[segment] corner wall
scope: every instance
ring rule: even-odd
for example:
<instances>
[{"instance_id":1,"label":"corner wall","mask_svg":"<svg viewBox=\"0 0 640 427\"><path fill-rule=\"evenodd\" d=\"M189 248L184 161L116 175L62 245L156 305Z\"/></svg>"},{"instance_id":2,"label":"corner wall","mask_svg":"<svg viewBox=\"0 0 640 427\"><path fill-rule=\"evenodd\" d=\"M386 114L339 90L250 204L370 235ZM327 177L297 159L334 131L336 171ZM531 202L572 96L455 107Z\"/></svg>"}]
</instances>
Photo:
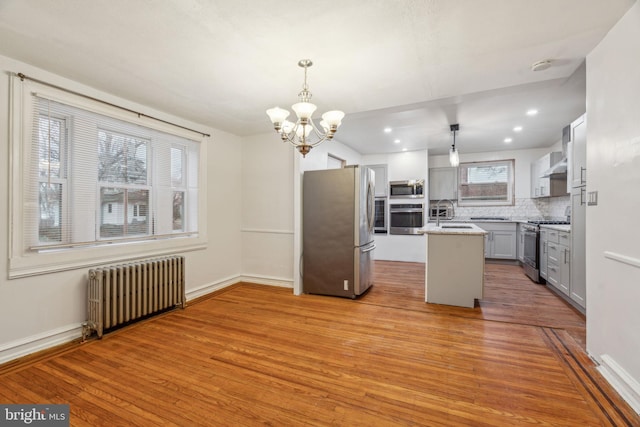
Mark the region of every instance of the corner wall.
<instances>
[{"instance_id":1,"label":"corner wall","mask_svg":"<svg viewBox=\"0 0 640 427\"><path fill-rule=\"evenodd\" d=\"M601 365L601 371L627 401L640 413L640 280L640 232L638 226L638 214L640 207L640 78L640 3L636 3L587 57L587 192L598 191L598 206L588 206L586 212L587 350Z\"/></svg>"}]
</instances>

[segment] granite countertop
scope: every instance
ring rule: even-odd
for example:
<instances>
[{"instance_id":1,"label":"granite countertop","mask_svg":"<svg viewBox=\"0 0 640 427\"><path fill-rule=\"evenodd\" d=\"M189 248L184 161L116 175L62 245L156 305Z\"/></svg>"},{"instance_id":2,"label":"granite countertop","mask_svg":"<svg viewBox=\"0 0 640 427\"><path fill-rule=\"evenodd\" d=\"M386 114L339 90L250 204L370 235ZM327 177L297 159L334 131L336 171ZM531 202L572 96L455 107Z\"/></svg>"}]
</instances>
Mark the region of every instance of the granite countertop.
<instances>
[{"instance_id":1,"label":"granite countertop","mask_svg":"<svg viewBox=\"0 0 640 427\"><path fill-rule=\"evenodd\" d=\"M441 222L441 226L438 226L434 223L430 223L420 231L420 234L440 234L463 235L484 235L488 233L481 228L471 223L453 222L449 221L447 222Z\"/></svg>"}]
</instances>

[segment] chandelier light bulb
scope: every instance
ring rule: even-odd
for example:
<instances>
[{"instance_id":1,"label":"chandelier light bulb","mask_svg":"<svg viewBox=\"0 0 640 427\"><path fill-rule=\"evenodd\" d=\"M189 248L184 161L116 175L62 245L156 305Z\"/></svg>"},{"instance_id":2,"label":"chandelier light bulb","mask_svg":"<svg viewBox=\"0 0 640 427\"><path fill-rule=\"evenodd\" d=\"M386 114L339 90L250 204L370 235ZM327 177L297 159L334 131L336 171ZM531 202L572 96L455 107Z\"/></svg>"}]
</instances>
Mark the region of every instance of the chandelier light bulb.
<instances>
[{"instance_id":1,"label":"chandelier light bulb","mask_svg":"<svg viewBox=\"0 0 640 427\"><path fill-rule=\"evenodd\" d=\"M335 126L336 128L340 126L341 124L341 120L344 118L345 114L344 112L336 110L332 110L334 111L329 111L325 113L322 115L322 119L330 126Z\"/></svg>"},{"instance_id":2,"label":"chandelier light bulb","mask_svg":"<svg viewBox=\"0 0 640 427\"><path fill-rule=\"evenodd\" d=\"M278 124L282 124L290 114L290 112L284 109L277 107L273 107L275 108L269 109L266 111L271 121L274 125Z\"/></svg>"},{"instance_id":3,"label":"chandelier light bulb","mask_svg":"<svg viewBox=\"0 0 640 427\"><path fill-rule=\"evenodd\" d=\"M314 104L307 102L300 102L293 105L292 108L296 114L299 119L310 119L313 114L317 108Z\"/></svg>"}]
</instances>

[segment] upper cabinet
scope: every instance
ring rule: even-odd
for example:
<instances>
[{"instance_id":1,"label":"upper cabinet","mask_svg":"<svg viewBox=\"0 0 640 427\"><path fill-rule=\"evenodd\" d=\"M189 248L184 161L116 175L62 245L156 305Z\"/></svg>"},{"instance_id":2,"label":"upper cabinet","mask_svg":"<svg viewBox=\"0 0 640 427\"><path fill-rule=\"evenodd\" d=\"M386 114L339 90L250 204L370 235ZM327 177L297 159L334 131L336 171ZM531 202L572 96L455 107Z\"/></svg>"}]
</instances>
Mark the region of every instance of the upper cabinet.
<instances>
[{"instance_id":1,"label":"upper cabinet","mask_svg":"<svg viewBox=\"0 0 640 427\"><path fill-rule=\"evenodd\" d=\"M375 175L375 197L386 197L388 184L387 177L387 165L383 164L377 165L366 165L374 171Z\"/></svg>"},{"instance_id":2,"label":"upper cabinet","mask_svg":"<svg viewBox=\"0 0 640 427\"><path fill-rule=\"evenodd\" d=\"M458 169L453 167L444 167L440 168L429 168L429 200L441 200L445 199L452 200L457 200L457 175Z\"/></svg>"},{"instance_id":3,"label":"upper cabinet","mask_svg":"<svg viewBox=\"0 0 640 427\"><path fill-rule=\"evenodd\" d=\"M586 185L586 115L582 115L570 125L570 139L567 146L568 156L568 168L567 191L571 193L571 188L580 187Z\"/></svg>"},{"instance_id":4,"label":"upper cabinet","mask_svg":"<svg viewBox=\"0 0 640 427\"><path fill-rule=\"evenodd\" d=\"M531 197L534 198L546 197L563 196L567 195L567 180L566 169L561 173L556 173L549 175L548 172L552 166L559 164L563 161L563 156L562 152L552 152L547 154L531 164Z\"/></svg>"}]
</instances>

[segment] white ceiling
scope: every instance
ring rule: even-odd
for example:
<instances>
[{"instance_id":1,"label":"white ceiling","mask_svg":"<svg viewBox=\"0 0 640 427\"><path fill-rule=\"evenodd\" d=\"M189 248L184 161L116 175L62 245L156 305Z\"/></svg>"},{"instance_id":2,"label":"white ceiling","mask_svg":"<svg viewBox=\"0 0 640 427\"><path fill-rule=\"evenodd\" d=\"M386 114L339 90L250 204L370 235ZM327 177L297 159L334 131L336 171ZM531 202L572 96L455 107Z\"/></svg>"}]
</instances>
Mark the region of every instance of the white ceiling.
<instances>
[{"instance_id":1,"label":"white ceiling","mask_svg":"<svg viewBox=\"0 0 640 427\"><path fill-rule=\"evenodd\" d=\"M457 144L462 152L545 147L559 140L561 128L584 111L584 68L578 69L588 53L636 0L276 0L0 0L0 53L110 93L200 123L243 136L273 131L264 110L275 105L287 108L296 101L304 77L297 60L310 57L315 63L309 70L309 85L320 113L335 108L348 113L335 138L363 153L379 153L428 148L434 153L445 153L451 142L449 123L460 123ZM553 66L545 71L531 72L531 63L550 58ZM524 113L530 108L538 108L539 115L527 118ZM520 124L524 130L516 135L511 129ZM515 140L507 146L502 140L509 135ZM382 133L385 126L394 128L390 134Z\"/></svg>"}]
</instances>

